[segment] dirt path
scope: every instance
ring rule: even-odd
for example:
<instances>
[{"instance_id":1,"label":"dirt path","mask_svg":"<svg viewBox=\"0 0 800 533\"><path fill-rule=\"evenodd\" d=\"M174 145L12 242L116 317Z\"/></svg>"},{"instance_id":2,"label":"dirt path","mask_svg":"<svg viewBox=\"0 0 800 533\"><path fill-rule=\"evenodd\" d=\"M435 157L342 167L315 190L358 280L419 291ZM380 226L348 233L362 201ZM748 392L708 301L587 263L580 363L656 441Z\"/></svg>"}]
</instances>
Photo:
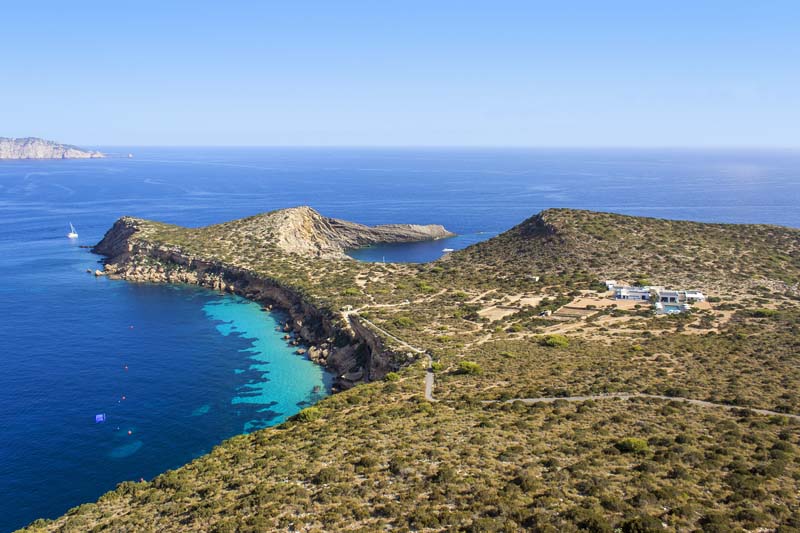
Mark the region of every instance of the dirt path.
<instances>
[{"instance_id":1,"label":"dirt path","mask_svg":"<svg viewBox=\"0 0 800 533\"><path fill-rule=\"evenodd\" d=\"M642 393L611 393L605 394L578 396L556 397L519 398L502 401L498 400L489 400L482 402L487 404L494 403L511 403L520 401L526 404L545 403L553 403L557 401L578 402L591 400L644 398L680 402L707 408L729 410L742 410L766 416L780 416L800 421L800 415L784 413L763 409L710 402L703 400ZM383 329L372 322L362 317L357 318L382 334L414 352L422 355L426 358L427 364L426 373L424 381L424 395L426 400L431 402L438 401L433 398L434 374L432 367L432 358L426 351L410 344Z\"/></svg>"},{"instance_id":2,"label":"dirt path","mask_svg":"<svg viewBox=\"0 0 800 533\"><path fill-rule=\"evenodd\" d=\"M354 315L362 322L367 324L380 333L418 354L423 355L427 361L427 365L425 379L424 395L426 400L432 402L436 401L432 395L434 384L434 375L432 367L433 362L431 356L424 350L410 344L404 341L375 324L369 320L359 316L351 312L349 316Z\"/></svg>"},{"instance_id":3,"label":"dirt path","mask_svg":"<svg viewBox=\"0 0 800 533\"><path fill-rule=\"evenodd\" d=\"M434 374L432 366L432 360L430 356L426 354L428 365L427 370L426 368L424 396L427 401L433 402L437 401L432 396L434 384Z\"/></svg>"},{"instance_id":4,"label":"dirt path","mask_svg":"<svg viewBox=\"0 0 800 533\"><path fill-rule=\"evenodd\" d=\"M701 400L679 397L675 397L642 393L612 393L608 394L562 397L517 398L504 401L498 400L487 400L482 403L512 403L518 401L528 404L543 403L553 403L560 400L571 402L578 402L590 400L642 398L681 402L708 408L714 408L728 410L743 410L767 416L780 416L796 420L800 420L800 415L784 413L769 410L717 403Z\"/></svg>"}]
</instances>

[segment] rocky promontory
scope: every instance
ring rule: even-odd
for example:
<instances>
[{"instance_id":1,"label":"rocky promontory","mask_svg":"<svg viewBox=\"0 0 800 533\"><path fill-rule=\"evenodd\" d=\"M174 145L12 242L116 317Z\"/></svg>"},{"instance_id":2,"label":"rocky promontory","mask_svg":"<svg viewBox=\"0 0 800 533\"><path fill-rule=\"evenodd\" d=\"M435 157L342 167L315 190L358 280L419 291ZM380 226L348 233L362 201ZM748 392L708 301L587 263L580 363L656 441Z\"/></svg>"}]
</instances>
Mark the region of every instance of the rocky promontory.
<instances>
[{"instance_id":1,"label":"rocky promontory","mask_svg":"<svg viewBox=\"0 0 800 533\"><path fill-rule=\"evenodd\" d=\"M99 158L106 157L101 152L84 150L75 146L62 144L38 138L29 137L25 138L10 138L0 137L0 159L80 159Z\"/></svg>"},{"instance_id":2,"label":"rocky promontory","mask_svg":"<svg viewBox=\"0 0 800 533\"><path fill-rule=\"evenodd\" d=\"M130 217L120 218L92 251L106 256L103 275L135 282L189 283L236 294L286 312L288 316L284 331L293 333L308 345L307 354L310 359L327 367L338 375L337 388L347 389L357 382L376 380L408 363L414 356L386 348L382 339L353 316L330 306L325 299L312 296L299 284L304 276L293 276L290 281L281 269L284 264L306 265L308 272L326 272L354 262L344 254L347 249L385 242L394 243L436 239L454 235L441 226L401 224L368 226L322 216L309 206L280 210L205 228L182 228Z\"/></svg>"},{"instance_id":3,"label":"rocky promontory","mask_svg":"<svg viewBox=\"0 0 800 533\"><path fill-rule=\"evenodd\" d=\"M309 206L300 206L263 214L241 220L235 227L235 231L243 236L271 242L285 252L320 258L346 258L345 250L378 244L403 243L433 240L455 236L441 225L392 224L369 226L324 216Z\"/></svg>"}]
</instances>

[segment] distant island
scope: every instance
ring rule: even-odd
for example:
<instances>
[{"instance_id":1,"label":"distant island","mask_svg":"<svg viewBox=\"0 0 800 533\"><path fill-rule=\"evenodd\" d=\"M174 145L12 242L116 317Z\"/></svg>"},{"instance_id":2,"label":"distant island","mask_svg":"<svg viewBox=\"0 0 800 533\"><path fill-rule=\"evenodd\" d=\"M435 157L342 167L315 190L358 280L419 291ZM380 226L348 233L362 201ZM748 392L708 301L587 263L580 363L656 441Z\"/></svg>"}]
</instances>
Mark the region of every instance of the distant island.
<instances>
[{"instance_id":1,"label":"distant island","mask_svg":"<svg viewBox=\"0 0 800 533\"><path fill-rule=\"evenodd\" d=\"M53 141L33 137L19 138L10 138L0 137L0 159L78 159L101 158L106 157L102 152L85 150L75 146L57 143Z\"/></svg>"}]
</instances>

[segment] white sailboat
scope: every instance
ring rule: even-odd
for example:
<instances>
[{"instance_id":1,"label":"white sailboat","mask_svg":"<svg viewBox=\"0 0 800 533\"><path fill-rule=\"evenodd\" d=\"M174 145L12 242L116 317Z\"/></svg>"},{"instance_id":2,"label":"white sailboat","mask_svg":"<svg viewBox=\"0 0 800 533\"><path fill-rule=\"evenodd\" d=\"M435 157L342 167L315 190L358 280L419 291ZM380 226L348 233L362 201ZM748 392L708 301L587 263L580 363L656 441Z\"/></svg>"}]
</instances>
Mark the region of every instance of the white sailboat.
<instances>
[{"instance_id":1,"label":"white sailboat","mask_svg":"<svg viewBox=\"0 0 800 533\"><path fill-rule=\"evenodd\" d=\"M76 239L78 238L78 234L75 229L71 222L70 223L70 231L67 236L70 239Z\"/></svg>"}]
</instances>

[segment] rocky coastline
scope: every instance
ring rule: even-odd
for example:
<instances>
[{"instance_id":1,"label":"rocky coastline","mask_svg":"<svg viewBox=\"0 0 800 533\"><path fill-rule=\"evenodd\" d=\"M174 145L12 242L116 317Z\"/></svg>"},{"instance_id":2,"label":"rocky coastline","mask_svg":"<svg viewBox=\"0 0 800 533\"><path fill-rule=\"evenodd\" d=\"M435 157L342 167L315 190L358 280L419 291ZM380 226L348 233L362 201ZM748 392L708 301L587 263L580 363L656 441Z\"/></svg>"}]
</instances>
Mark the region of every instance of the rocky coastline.
<instances>
[{"instance_id":1,"label":"rocky coastline","mask_svg":"<svg viewBox=\"0 0 800 533\"><path fill-rule=\"evenodd\" d=\"M0 137L0 160L8 159L12 160L23 159L90 159L106 157L102 152L85 150L75 146L62 144L47 140L33 137L21 138L10 138Z\"/></svg>"},{"instance_id":2,"label":"rocky coastline","mask_svg":"<svg viewBox=\"0 0 800 533\"><path fill-rule=\"evenodd\" d=\"M316 306L300 291L276 280L258 275L246 269L226 264L220 261L193 256L173 247L169 247L137 237L137 224L135 219L123 218L116 222L92 251L104 257L104 268L100 273L114 279L121 279L132 282L181 283L197 285L210 289L239 295L262 305L265 310L280 310L288 317L282 329L308 348L305 353L312 361L325 367L336 375L334 390L345 390L359 383L380 380L389 372L398 369L409 361L410 355L387 349L380 337L365 326L355 316Z\"/></svg>"}]
</instances>

